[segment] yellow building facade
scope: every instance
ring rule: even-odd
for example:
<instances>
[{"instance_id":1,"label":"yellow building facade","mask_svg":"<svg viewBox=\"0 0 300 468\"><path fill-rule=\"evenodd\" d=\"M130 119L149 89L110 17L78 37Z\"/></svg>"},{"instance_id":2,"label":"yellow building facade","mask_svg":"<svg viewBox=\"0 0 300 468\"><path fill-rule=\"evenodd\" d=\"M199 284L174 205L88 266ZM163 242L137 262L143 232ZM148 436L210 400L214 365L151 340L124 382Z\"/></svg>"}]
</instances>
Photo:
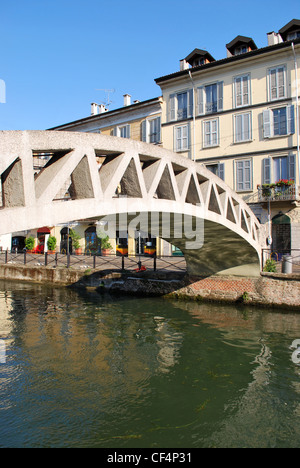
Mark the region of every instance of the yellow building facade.
<instances>
[{"instance_id":1,"label":"yellow building facade","mask_svg":"<svg viewBox=\"0 0 300 468\"><path fill-rule=\"evenodd\" d=\"M299 144L300 40L300 20L293 20L276 33L268 33L268 46L259 50L251 37L239 36L226 45L228 57L217 61L207 52L197 48L180 62L180 71L155 79L162 91L163 99L162 122L162 136L163 146L208 167L248 202L261 222L269 224L269 241L275 250L282 252L300 249L300 212L299 173L300 167Z\"/></svg>"}]
</instances>

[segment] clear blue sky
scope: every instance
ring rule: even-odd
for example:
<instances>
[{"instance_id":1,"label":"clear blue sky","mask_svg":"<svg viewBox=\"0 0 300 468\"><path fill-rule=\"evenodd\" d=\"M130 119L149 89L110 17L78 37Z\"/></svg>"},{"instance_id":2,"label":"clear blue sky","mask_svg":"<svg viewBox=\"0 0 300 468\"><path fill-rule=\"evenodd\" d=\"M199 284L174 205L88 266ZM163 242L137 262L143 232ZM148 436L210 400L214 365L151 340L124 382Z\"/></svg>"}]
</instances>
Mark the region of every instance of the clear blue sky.
<instances>
[{"instance_id":1,"label":"clear blue sky","mask_svg":"<svg viewBox=\"0 0 300 468\"><path fill-rule=\"evenodd\" d=\"M195 47L207 50L218 60L226 56L225 45L239 34L252 37L259 48L267 45L267 32L277 31L293 18L300 18L300 0L252 0L246 3L235 0L180 0L34 0L2 0L0 7L0 42L1 46L0 61L0 79L6 82L6 103L0 103L0 130L46 129L90 115L90 102L105 102L106 96L102 89L113 89L111 109L122 107L124 93L132 94L132 99L146 100L160 95L161 91L153 79L179 70L179 59L185 58Z\"/></svg>"}]
</instances>

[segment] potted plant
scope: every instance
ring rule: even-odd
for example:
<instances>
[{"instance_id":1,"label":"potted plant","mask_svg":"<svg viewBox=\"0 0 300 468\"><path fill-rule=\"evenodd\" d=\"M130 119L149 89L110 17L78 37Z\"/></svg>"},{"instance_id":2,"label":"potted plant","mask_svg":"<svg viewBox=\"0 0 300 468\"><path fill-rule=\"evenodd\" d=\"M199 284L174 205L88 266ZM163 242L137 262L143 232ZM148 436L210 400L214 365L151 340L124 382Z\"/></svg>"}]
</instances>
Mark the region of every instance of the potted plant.
<instances>
[{"instance_id":1,"label":"potted plant","mask_svg":"<svg viewBox=\"0 0 300 468\"><path fill-rule=\"evenodd\" d=\"M72 240L72 246L74 247L76 255L80 255L82 252L81 246L80 243L81 236L75 231L72 229L70 229L70 236Z\"/></svg>"},{"instance_id":2,"label":"potted plant","mask_svg":"<svg viewBox=\"0 0 300 468\"><path fill-rule=\"evenodd\" d=\"M273 259L268 259L264 267L263 271L266 272L276 273L277 269L277 265L275 260Z\"/></svg>"},{"instance_id":3,"label":"potted plant","mask_svg":"<svg viewBox=\"0 0 300 468\"><path fill-rule=\"evenodd\" d=\"M271 197L272 195L272 185L270 184L265 184L261 186L262 192L262 196L265 198Z\"/></svg>"},{"instance_id":4,"label":"potted plant","mask_svg":"<svg viewBox=\"0 0 300 468\"><path fill-rule=\"evenodd\" d=\"M34 248L35 242L35 241L34 237L30 236L31 237L26 238L25 243L25 247L28 252L32 252Z\"/></svg>"},{"instance_id":5,"label":"potted plant","mask_svg":"<svg viewBox=\"0 0 300 468\"><path fill-rule=\"evenodd\" d=\"M112 249L112 247L109 241L109 237L107 236L102 238L101 239L101 251L103 256L106 256L110 254L110 249Z\"/></svg>"},{"instance_id":6,"label":"potted plant","mask_svg":"<svg viewBox=\"0 0 300 468\"><path fill-rule=\"evenodd\" d=\"M49 236L47 243L48 251L48 253L55 253L57 242L56 237L53 236Z\"/></svg>"}]
</instances>

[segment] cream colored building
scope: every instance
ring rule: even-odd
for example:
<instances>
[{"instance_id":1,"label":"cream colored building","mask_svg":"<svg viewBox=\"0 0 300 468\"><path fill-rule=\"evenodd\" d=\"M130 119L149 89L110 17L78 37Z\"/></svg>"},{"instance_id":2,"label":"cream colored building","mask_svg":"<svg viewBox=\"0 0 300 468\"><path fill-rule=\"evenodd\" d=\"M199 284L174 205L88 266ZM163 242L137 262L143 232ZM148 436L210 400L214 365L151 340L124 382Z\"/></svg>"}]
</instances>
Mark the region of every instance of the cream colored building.
<instances>
[{"instance_id":1,"label":"cream colored building","mask_svg":"<svg viewBox=\"0 0 300 468\"><path fill-rule=\"evenodd\" d=\"M92 103L90 116L52 128L54 130L92 132L118 136L160 145L207 166L210 170L224 179L226 183L247 201L262 223L267 224L273 250L279 253L299 249L300 256L300 177L299 134L300 52L300 20L293 20L278 31L267 33L267 46L259 49L251 37L238 36L226 45L226 57L218 61L207 51L195 48L185 59L181 60L179 70L155 80L160 87L162 96L142 102L137 101L131 102L131 96L124 94L124 107L109 111L104 106ZM82 237L81 242L83 249L87 249L91 238L95 235L95 227L87 222L77 227ZM56 234L59 249L64 242L65 226L50 229ZM279 187L274 184L282 179L294 180L295 185ZM70 197L68 186L58 197ZM133 254L136 250L136 245L129 245L129 251ZM162 253L164 246L158 243L158 253ZM114 250L119 242L112 240ZM38 155L41 160L46 156Z\"/></svg>"},{"instance_id":2,"label":"cream colored building","mask_svg":"<svg viewBox=\"0 0 300 468\"><path fill-rule=\"evenodd\" d=\"M91 115L82 119L48 129L50 130L73 131L96 133L100 133L104 135L123 137L155 144L161 144L161 132L160 134L161 125L162 98L158 97L145 101L137 101L131 102L131 96L125 93L123 107L109 111L103 104L91 103Z\"/></svg>"},{"instance_id":3,"label":"cream colored building","mask_svg":"<svg viewBox=\"0 0 300 468\"><path fill-rule=\"evenodd\" d=\"M105 135L129 138L140 141L157 145L161 145L161 124L162 98L158 97L144 101L137 101L132 102L131 96L125 93L123 107L109 111L103 104L91 103L91 115L82 119L51 128L50 130L73 131L79 132L100 133ZM166 251L165 243L161 240L154 239L145 233L139 241L135 239L118 237L118 232L116 239L110 239L110 243L112 247L112 252L127 250L129 255L134 255L140 251L143 252L146 244L151 248L155 248L158 255ZM99 230L94 221L85 220L87 221L78 223L72 228L81 236L80 243L83 252L88 253L96 253L100 251L98 247L97 233ZM66 238L68 230L67 226L54 227L51 231L59 241L57 250L66 251L67 243ZM69 181L69 186L65 186L65 192L60 194L59 197L64 198L72 196L69 192L71 181ZM101 154L97 156L101 165ZM169 246L166 253L171 253ZM37 233L34 234L38 243Z\"/></svg>"},{"instance_id":4,"label":"cream colored building","mask_svg":"<svg viewBox=\"0 0 300 468\"><path fill-rule=\"evenodd\" d=\"M207 51L196 49L180 62L180 71L155 79L162 91L163 99L162 122L162 138L163 146L205 165L220 177L249 203L261 222L269 224L269 234L273 239L273 249L278 252L300 249L300 220L299 173L300 169L299 140L300 46L300 20L293 20L277 32L272 32L267 35L268 43L266 47L258 49L252 38L239 36L226 45L227 55L224 59L216 60ZM272 186L281 179L293 180L296 185L285 187Z\"/></svg>"}]
</instances>

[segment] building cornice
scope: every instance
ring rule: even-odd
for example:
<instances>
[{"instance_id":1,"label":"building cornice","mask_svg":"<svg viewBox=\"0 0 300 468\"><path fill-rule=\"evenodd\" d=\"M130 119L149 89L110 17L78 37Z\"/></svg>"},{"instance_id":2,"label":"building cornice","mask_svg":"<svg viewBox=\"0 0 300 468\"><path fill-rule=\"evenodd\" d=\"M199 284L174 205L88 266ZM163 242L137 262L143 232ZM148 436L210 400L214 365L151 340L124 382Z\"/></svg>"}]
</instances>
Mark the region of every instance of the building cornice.
<instances>
[{"instance_id":1,"label":"building cornice","mask_svg":"<svg viewBox=\"0 0 300 468\"><path fill-rule=\"evenodd\" d=\"M126 106L99 114L90 116L57 126L47 129L50 130L60 130L75 126L86 124L94 123L94 124L98 123L100 124L111 117L128 113L132 113L133 115L137 111L142 111L144 108L159 104L162 105L162 97L161 96L144 101L136 103Z\"/></svg>"},{"instance_id":2,"label":"building cornice","mask_svg":"<svg viewBox=\"0 0 300 468\"><path fill-rule=\"evenodd\" d=\"M189 73L195 74L199 72L212 69L218 67L239 62L245 60L255 57L260 56L267 54L271 54L277 51L291 48L292 42L296 45L300 45L300 39L284 42L255 50L250 51L246 53L234 56L229 57L209 63L177 72L157 78L154 81L159 85L165 82L182 77L185 77L189 75Z\"/></svg>"},{"instance_id":3,"label":"building cornice","mask_svg":"<svg viewBox=\"0 0 300 468\"><path fill-rule=\"evenodd\" d=\"M295 146L291 146L287 147L281 147L274 149L269 149L252 152L250 151L235 153L219 156L213 157L197 158L195 162L204 164L208 163L213 163L219 161L232 160L244 158L248 158L249 159L257 156L268 155L281 155L290 153L292 151L296 151L297 147Z\"/></svg>"}]
</instances>

